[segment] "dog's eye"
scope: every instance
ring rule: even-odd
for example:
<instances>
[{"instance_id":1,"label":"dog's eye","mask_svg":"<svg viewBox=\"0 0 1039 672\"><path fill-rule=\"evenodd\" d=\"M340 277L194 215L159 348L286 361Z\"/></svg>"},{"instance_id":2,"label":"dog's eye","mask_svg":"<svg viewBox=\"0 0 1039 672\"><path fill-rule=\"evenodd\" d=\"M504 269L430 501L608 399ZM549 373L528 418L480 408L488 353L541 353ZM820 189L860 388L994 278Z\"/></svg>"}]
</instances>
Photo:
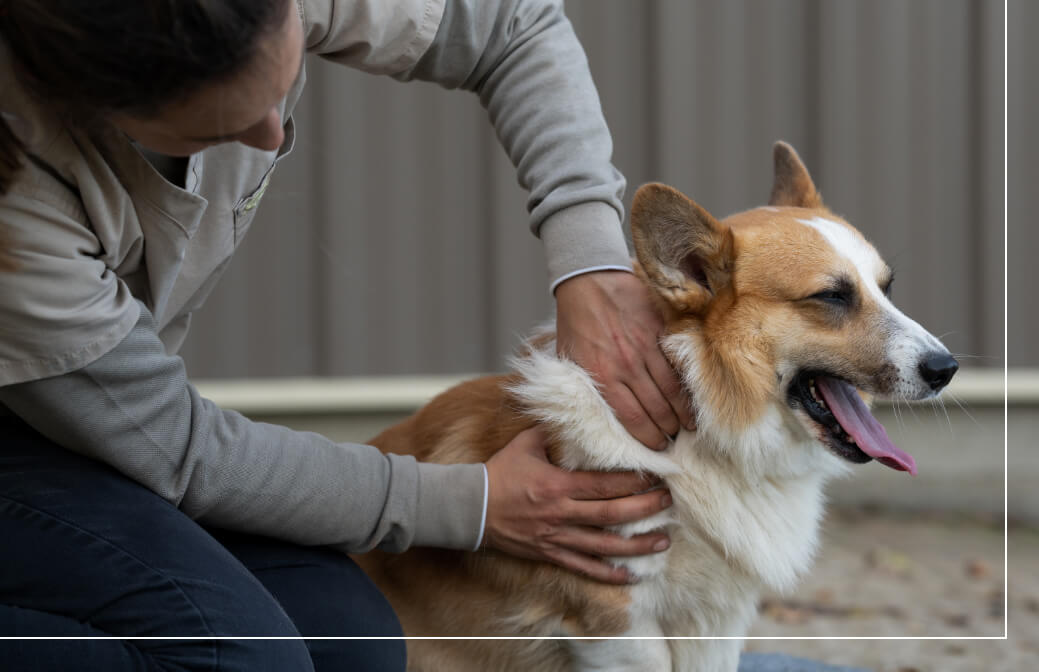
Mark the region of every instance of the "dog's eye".
<instances>
[{"instance_id":1,"label":"dog's eye","mask_svg":"<svg viewBox=\"0 0 1039 672\"><path fill-rule=\"evenodd\" d=\"M827 303L833 305L843 307L850 305L851 301L851 297L848 292L840 290L826 290L817 293L809 297L809 298Z\"/></svg>"}]
</instances>

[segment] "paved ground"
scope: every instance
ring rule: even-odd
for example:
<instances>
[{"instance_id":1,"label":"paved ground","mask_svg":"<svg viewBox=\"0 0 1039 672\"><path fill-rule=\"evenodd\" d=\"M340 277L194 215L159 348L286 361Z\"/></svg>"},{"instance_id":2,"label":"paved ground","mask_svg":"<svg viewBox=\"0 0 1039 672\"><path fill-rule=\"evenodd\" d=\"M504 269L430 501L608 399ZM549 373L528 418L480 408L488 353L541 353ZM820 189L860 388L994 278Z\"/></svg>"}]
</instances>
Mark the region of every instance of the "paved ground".
<instances>
[{"instance_id":1,"label":"paved ground","mask_svg":"<svg viewBox=\"0 0 1039 672\"><path fill-rule=\"evenodd\" d=\"M752 637L907 637L903 640L749 640L747 651L775 651L883 672L1028 672L1039 669L1039 527L1011 523L1009 531L1009 640L964 640L968 637L1002 637L1004 633L1004 538L1002 521L957 516L843 510L831 512L826 522L821 553L814 569L793 595L766 597ZM916 639L925 637L944 637L940 640Z\"/></svg>"}]
</instances>

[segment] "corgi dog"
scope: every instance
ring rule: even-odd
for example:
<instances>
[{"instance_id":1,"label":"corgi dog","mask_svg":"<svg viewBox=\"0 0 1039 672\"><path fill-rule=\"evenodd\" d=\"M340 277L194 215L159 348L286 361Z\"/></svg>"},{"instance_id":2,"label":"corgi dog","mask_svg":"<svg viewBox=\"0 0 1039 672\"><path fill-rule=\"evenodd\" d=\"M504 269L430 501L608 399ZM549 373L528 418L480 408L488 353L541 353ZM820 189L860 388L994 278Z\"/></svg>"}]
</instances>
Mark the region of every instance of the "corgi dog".
<instances>
[{"instance_id":1,"label":"corgi dog","mask_svg":"<svg viewBox=\"0 0 1039 672\"><path fill-rule=\"evenodd\" d=\"M825 482L871 460L915 475L914 459L894 445L867 407L872 396L914 401L936 396L957 371L957 362L936 338L897 309L887 297L893 271L859 232L824 206L810 175L792 147L781 142L774 146L774 181L769 204L718 220L680 192L658 183L642 186L633 199L631 221L637 274L648 285L667 326L660 344L690 393L697 420L697 431L682 431L662 453L645 448L625 431L585 370L557 354L551 329L533 338L508 375L471 380L445 392L409 418L372 440L380 449L435 462L484 462L520 431L537 423L548 431L552 461L566 469L635 470L660 475L673 497L672 507L645 520L613 528L626 536L666 528L671 548L651 556L613 559L638 577L636 584L606 585L554 566L486 550L473 553L416 547L398 556L376 551L356 558L395 608L407 636L466 637L530 637L543 639L409 639L409 669L417 672L622 670L736 672L741 645L764 590L789 590L809 567L817 545ZM730 639L668 639L664 637L726 637Z\"/></svg>"}]
</instances>

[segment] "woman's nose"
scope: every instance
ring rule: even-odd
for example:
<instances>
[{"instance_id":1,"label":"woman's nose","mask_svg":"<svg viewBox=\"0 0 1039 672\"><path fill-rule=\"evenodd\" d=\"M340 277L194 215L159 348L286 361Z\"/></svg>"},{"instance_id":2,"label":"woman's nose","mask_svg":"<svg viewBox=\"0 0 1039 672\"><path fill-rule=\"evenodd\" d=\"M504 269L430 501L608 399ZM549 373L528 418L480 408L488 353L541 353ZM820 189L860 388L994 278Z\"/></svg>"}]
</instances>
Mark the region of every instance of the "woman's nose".
<instances>
[{"instance_id":1,"label":"woman's nose","mask_svg":"<svg viewBox=\"0 0 1039 672\"><path fill-rule=\"evenodd\" d=\"M280 114L276 108L272 108L265 118L250 128L237 138L238 142L262 150L269 151L277 149L283 144L285 135Z\"/></svg>"}]
</instances>

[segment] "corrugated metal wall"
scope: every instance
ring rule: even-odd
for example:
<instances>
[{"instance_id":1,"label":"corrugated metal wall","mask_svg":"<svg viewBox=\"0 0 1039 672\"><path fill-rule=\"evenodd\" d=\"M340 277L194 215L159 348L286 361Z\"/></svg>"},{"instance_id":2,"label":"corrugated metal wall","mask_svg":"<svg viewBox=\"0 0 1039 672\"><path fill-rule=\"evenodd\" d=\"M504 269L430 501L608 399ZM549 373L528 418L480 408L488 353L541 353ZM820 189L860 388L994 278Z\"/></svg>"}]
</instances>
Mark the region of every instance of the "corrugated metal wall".
<instances>
[{"instance_id":1,"label":"corrugated metal wall","mask_svg":"<svg viewBox=\"0 0 1039 672\"><path fill-rule=\"evenodd\" d=\"M566 8L586 49L615 141L615 162L629 180L629 197L639 183L657 179L676 185L718 216L764 202L770 187L771 143L783 137L799 148L829 205L863 230L896 268L895 301L974 365L1003 365L1003 178L1004 6L993 0L711 0L688 1L570 0ZM540 244L527 230L523 195L475 97L422 83L400 84L315 60L297 118L298 148L281 166L252 231L216 292L198 316L184 354L195 377L476 372L500 369L519 335L552 313ZM1036 49L1024 41L1039 28L1039 7L1025 0L1010 3L1010 188L1023 196L1037 175L1035 137L1024 110L1037 96L1028 64ZM1010 364L1039 365L1039 347L1031 340L1030 291L1011 292ZM1027 262L1038 236L1026 222L1025 201L1011 193L1011 262ZM1030 287L1032 262L1011 269L1011 286Z\"/></svg>"},{"instance_id":2,"label":"corrugated metal wall","mask_svg":"<svg viewBox=\"0 0 1039 672\"><path fill-rule=\"evenodd\" d=\"M1039 363L1039 316L1036 309L1037 273L1037 254L1039 250L1039 228L1031 211L1035 206L1035 191L1039 185L1039 133L1036 128L1036 116L1039 111L1039 80L1036 75L1039 64L1039 49L1035 37L1039 28L1039 4L1031 0L1011 0L1007 7L1007 107L1006 111L1007 145L1006 185L1007 193L1007 276L1008 318L1007 341L1008 363L1013 364L1023 363L1034 366Z\"/></svg>"}]
</instances>

